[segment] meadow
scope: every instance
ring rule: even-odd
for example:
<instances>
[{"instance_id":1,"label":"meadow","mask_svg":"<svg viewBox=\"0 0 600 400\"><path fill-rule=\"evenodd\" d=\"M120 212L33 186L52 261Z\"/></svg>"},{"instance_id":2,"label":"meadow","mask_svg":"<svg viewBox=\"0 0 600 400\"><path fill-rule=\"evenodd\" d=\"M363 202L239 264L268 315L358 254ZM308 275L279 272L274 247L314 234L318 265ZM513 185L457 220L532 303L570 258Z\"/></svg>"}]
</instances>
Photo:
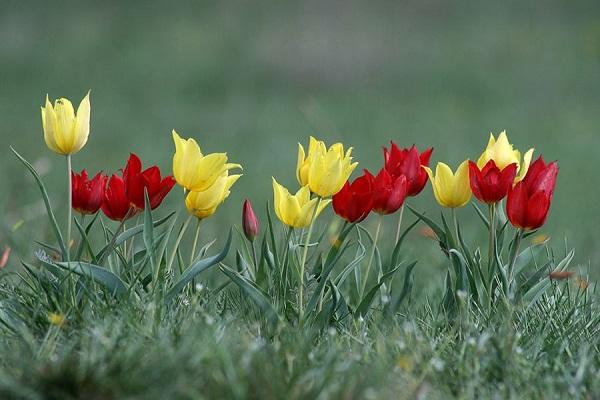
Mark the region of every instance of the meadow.
<instances>
[{"instance_id":1,"label":"meadow","mask_svg":"<svg viewBox=\"0 0 600 400\"><path fill-rule=\"evenodd\" d=\"M11 248L0 280L0 397L9 399L320 398L573 398L594 399L600 396L599 313L597 289L599 180L596 172L600 86L600 8L596 2L453 2L270 2L105 2L94 4L37 2L34 8L9 0L0 5L0 137L4 145L0 162L0 250ZM457 210L462 239L454 230L449 209L444 211L449 227L446 231L430 184L405 204L403 229L411 227L395 252L398 212L385 217L370 261L379 218L375 213L348 231L347 242L338 240L346 227L330 206L319 215L312 241L306 241L307 229L286 230L273 209L272 176L293 193L297 190L296 161L299 142L306 148L311 134L329 145L341 141L359 163L352 180L366 168L376 174L383 164L382 146L433 148L430 166L446 161L454 170L466 157L476 161L488 142L489 134L504 131L521 152L532 147L548 161L558 160L559 172L548 220L538 232L523 239L522 248L532 248L516 261L519 273L514 286L494 277L496 291L486 298L485 283L469 275L460 287L460 268L470 271L489 256L484 204L472 199L484 212L483 218L471 204ZM205 153L227 152L230 161L243 165L242 175L216 213L202 222L195 253L193 224L177 240L186 218L183 189L176 185L156 210L141 212L121 227L101 214L84 236L73 221L73 253L120 278L74 267L61 250L35 178L8 146L12 146L41 176L61 234L65 234L68 209L65 161L45 146L40 111L46 98L69 97L76 106L91 89L91 128L87 145L73 157L73 169L111 174L124 167L131 152L139 155L145 166L158 165L164 175L173 174L173 128L184 138L195 138ZM250 198L260 224L257 264L242 231L242 202ZM499 230L499 267L511 265L513 235ZM295 270L306 263L304 278L281 275L272 271ZM177 287L187 265L202 271ZM466 257L464 263L447 251L453 247ZM559 270L574 274L551 279L549 273ZM371 280L363 278L367 266L373 264Z\"/></svg>"}]
</instances>

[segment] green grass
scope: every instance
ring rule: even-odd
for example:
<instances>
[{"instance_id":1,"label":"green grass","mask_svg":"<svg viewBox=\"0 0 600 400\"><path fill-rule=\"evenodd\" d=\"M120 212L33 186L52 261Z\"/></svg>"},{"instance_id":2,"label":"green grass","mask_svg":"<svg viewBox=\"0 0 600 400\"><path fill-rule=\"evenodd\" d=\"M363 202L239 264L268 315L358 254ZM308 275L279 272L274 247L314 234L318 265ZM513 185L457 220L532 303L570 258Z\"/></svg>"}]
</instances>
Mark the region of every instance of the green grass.
<instances>
[{"instance_id":1,"label":"green grass","mask_svg":"<svg viewBox=\"0 0 600 400\"><path fill-rule=\"evenodd\" d=\"M599 256L596 200L600 195L595 165L599 145L597 105L600 100L600 10L597 2L489 3L461 2L350 2L343 6L318 2L145 2L42 2L26 7L19 1L6 1L0 14L0 140L4 146L0 163L0 245L13 248L8 265L3 271L0 293L0 397L9 399L210 398L571 398L595 399L600 392L599 319L595 286ZM548 160L559 160L560 173L549 221L541 232L549 235L548 252L564 255L563 247L577 249L571 268L593 281L585 297L571 281L553 284L534 306L520 304L490 320L471 308L457 320L440 310L448 261L436 243L411 231L401 253L406 260L418 259L412 296L393 317L381 314L378 303L364 320L351 318L329 326L298 329L290 317L272 327L261 309L232 283L217 292L228 280L216 267L200 276L204 288L198 294L187 291L157 319L154 302L145 297L114 300L102 289L76 307L69 298L69 283L28 275L19 260L39 267L34 240L55 243L36 185L7 147L12 144L42 175L61 226L66 218L64 160L50 153L43 144L39 110L46 94L78 99L92 89L92 131L88 145L74 159L74 168L112 172L122 167L130 151L138 153L144 162L171 171L171 129L196 138L207 152L227 151L231 160L244 165L244 174L219 212L202 226L201 242L223 246L229 226L240 223L241 203L246 196L252 200L265 229L264 203L272 198L271 175L291 188L298 142L306 143L309 135L353 146L360 168L379 169L382 161L381 147L391 139L404 146L435 147L432 160L458 165L465 157L476 158L487 141L487 134L505 129L521 151L533 147ZM458 211L468 244L485 249L485 232L471 207ZM429 187L409 204L437 220L439 213ZM390 254L396 217L385 219L380 248L384 258ZM182 208L182 195L174 189L157 216ZM61 329L47 323L47 313L66 312L67 323ZM236 237L226 262L233 268L240 243ZM330 211L323 214L322 231L336 219ZM373 233L376 218L370 217L363 225ZM102 232L94 230L93 244L103 243ZM189 249L189 231L182 248ZM121 265L113 254L111 267ZM403 268L394 282L402 283Z\"/></svg>"}]
</instances>

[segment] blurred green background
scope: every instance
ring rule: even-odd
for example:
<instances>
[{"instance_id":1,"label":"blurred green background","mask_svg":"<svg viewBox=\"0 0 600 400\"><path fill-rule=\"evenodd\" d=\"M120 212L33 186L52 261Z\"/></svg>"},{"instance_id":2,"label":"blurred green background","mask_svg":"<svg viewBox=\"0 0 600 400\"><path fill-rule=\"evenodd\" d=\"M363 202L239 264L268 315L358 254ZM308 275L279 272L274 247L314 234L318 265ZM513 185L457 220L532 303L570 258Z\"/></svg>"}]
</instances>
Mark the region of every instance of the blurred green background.
<instances>
[{"instance_id":1,"label":"blurred green background","mask_svg":"<svg viewBox=\"0 0 600 400\"><path fill-rule=\"evenodd\" d=\"M523 151L533 146L549 160L558 159L561 170L554 202L545 232L552 236L552 244L561 247L565 238L578 249L577 261L582 264L600 259L598 216L600 181L597 174L600 112L600 1L481 2L406 1L301 1L227 1L197 2L177 1L28 2L3 0L0 5L0 141L3 147L0 166L0 205L2 228L0 243L16 247L20 256L29 257L31 237L43 239L40 227L46 224L37 188L8 148L11 144L39 168L50 187L52 199L64 216L64 160L49 151L43 142L39 109L47 92L51 98L67 97L78 103L88 89L92 89L92 132L87 145L74 159L74 168L111 172L123 166L129 152L136 152L147 165L156 163L169 174L173 149L170 133L174 127L183 137L195 136L205 152L227 151L232 161L244 164L244 174L217 215L206 222L203 234L207 240L233 223L238 223L243 199L248 196L262 212L265 200L272 198L271 175L294 189L297 142L307 143L309 135L354 146L354 155L361 165L376 172L382 163L381 147L392 139L402 146L435 147L432 160L448 162L454 167L466 157L477 158L491 133L507 129L511 141ZM422 195L409 201L415 207L437 213L429 185ZM181 207L181 193L175 189L160 212ZM459 215L475 220L472 207L461 210ZM390 234L397 218L390 217L387 224ZM430 241L422 249L436 249Z\"/></svg>"}]
</instances>

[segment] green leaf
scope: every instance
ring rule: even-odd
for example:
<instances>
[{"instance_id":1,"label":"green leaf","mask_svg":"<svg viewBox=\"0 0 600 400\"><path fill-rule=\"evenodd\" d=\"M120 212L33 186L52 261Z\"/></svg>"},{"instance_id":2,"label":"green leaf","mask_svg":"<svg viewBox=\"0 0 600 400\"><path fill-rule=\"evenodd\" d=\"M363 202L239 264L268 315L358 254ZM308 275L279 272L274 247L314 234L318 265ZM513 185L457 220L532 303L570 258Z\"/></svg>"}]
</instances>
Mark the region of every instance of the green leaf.
<instances>
[{"instance_id":1,"label":"green leaf","mask_svg":"<svg viewBox=\"0 0 600 400\"><path fill-rule=\"evenodd\" d=\"M421 220L422 219L416 219L412 224L407 227L401 235L393 250L390 263L390 267L393 267L398 265L399 264L400 252L401 247L404 240L407 235Z\"/></svg>"},{"instance_id":2,"label":"green leaf","mask_svg":"<svg viewBox=\"0 0 600 400\"><path fill-rule=\"evenodd\" d=\"M106 253L111 251L113 247L117 247L132 237L142 232L145 224L141 224L134 227L130 228L119 234L115 240L113 246L109 243L100 250L96 256L96 259L100 260L104 257ZM159 220L153 222L153 227L157 227L163 224L176 214L175 212L172 212L165 217Z\"/></svg>"},{"instance_id":3,"label":"green leaf","mask_svg":"<svg viewBox=\"0 0 600 400\"><path fill-rule=\"evenodd\" d=\"M270 323L275 324L278 322L279 318L275 309L266 295L256 286L250 281L235 271L221 264L220 268L223 273L241 289L245 292L248 296L258 307Z\"/></svg>"},{"instance_id":4,"label":"green leaf","mask_svg":"<svg viewBox=\"0 0 600 400\"><path fill-rule=\"evenodd\" d=\"M407 206L411 212L431 228L439 239L437 240L444 243L448 242L443 228L441 227L432 220L414 209L410 206Z\"/></svg>"},{"instance_id":5,"label":"green leaf","mask_svg":"<svg viewBox=\"0 0 600 400\"><path fill-rule=\"evenodd\" d=\"M402 290L398 297L394 298L388 305L386 308L386 313L391 314L395 314L400 306L404 301L410 295L414 282L413 274L412 273L418 261L412 261L406 268L404 275L403 285Z\"/></svg>"},{"instance_id":6,"label":"green leaf","mask_svg":"<svg viewBox=\"0 0 600 400\"><path fill-rule=\"evenodd\" d=\"M151 269L155 275L155 282L158 282L160 271L160 267L161 263L159 261L157 268L154 256L154 242L153 225L151 209L148 193L146 188L144 188L144 209L143 240L146 250L147 255L150 261Z\"/></svg>"},{"instance_id":7,"label":"green leaf","mask_svg":"<svg viewBox=\"0 0 600 400\"><path fill-rule=\"evenodd\" d=\"M363 298L354 313L362 317L364 317L368 312L378 290L384 283L392 278L394 274L398 271L399 267L396 267L391 271L382 276L379 280L368 292Z\"/></svg>"},{"instance_id":8,"label":"green leaf","mask_svg":"<svg viewBox=\"0 0 600 400\"><path fill-rule=\"evenodd\" d=\"M471 203L471 204L476 211L478 215L488 230L489 230L490 224L488 218L474 202Z\"/></svg>"},{"instance_id":9,"label":"green leaf","mask_svg":"<svg viewBox=\"0 0 600 400\"><path fill-rule=\"evenodd\" d=\"M11 151L16 155L19 160L23 163L33 176L41 192L42 196L45 206L47 214L49 218L55 235L60 247L63 259L66 259L67 251L63 237L61 233L56 219L53 212L47 192L41 178L33 166L23 157L11 146L10 147Z\"/></svg>"},{"instance_id":10,"label":"green leaf","mask_svg":"<svg viewBox=\"0 0 600 400\"><path fill-rule=\"evenodd\" d=\"M226 242L221 252L211 257L199 260L188 268L184 270L177 281L168 292L165 298L165 302L169 302L173 300L174 297L178 295L185 286L190 282L200 273L212 266L222 261L226 256L230 247L233 232L230 228Z\"/></svg>"},{"instance_id":11,"label":"green leaf","mask_svg":"<svg viewBox=\"0 0 600 400\"><path fill-rule=\"evenodd\" d=\"M104 286L114 295L118 295L127 293L128 289L125 283L117 276L108 270L96 265L88 263L76 261L71 262L59 262L55 264L60 267L81 276L87 277Z\"/></svg>"}]
</instances>

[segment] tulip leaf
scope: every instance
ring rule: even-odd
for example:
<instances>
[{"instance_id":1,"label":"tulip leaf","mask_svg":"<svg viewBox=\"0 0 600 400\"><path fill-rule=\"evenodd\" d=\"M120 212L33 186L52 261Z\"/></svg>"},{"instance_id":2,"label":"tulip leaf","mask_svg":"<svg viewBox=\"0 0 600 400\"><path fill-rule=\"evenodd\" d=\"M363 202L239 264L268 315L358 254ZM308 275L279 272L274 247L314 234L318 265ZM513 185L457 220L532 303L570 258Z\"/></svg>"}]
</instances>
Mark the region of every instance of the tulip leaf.
<instances>
[{"instance_id":1,"label":"tulip leaf","mask_svg":"<svg viewBox=\"0 0 600 400\"><path fill-rule=\"evenodd\" d=\"M278 322L279 318L275 309L269 300L269 299L255 284L235 271L221 264L220 268L223 273L241 289L245 292L248 296L258 307L270 323L275 324Z\"/></svg>"},{"instance_id":2,"label":"tulip leaf","mask_svg":"<svg viewBox=\"0 0 600 400\"><path fill-rule=\"evenodd\" d=\"M390 264L392 266L398 265L400 256L400 250L403 242L408 233L422 220L418 219L406 228L399 238L399 239L394 248L392 254Z\"/></svg>"},{"instance_id":3,"label":"tulip leaf","mask_svg":"<svg viewBox=\"0 0 600 400\"><path fill-rule=\"evenodd\" d=\"M489 230L490 225L488 217L486 216L476 204L472 202L471 204L476 211L478 215L488 230Z\"/></svg>"},{"instance_id":4,"label":"tulip leaf","mask_svg":"<svg viewBox=\"0 0 600 400\"><path fill-rule=\"evenodd\" d=\"M152 272L155 274L155 283L159 283L158 282L160 271L160 267L161 263L159 261L157 269L156 262L154 256L154 240L153 225L151 209L150 203L148 195L147 188L144 188L144 211L143 234L143 240L146 250L147 257L149 258Z\"/></svg>"},{"instance_id":5,"label":"tulip leaf","mask_svg":"<svg viewBox=\"0 0 600 400\"><path fill-rule=\"evenodd\" d=\"M551 280L549 277L545 277L527 291L523 296L523 301L527 304L527 308L530 308L542 295L551 285ZM574 250L571 250L566 256L552 271L564 271L568 266L572 260L574 256Z\"/></svg>"},{"instance_id":6,"label":"tulip leaf","mask_svg":"<svg viewBox=\"0 0 600 400\"><path fill-rule=\"evenodd\" d=\"M384 283L391 279L401 266L398 266L389 272L383 275L378 281L367 293L363 298L355 311L355 315L363 317L367 314L378 290Z\"/></svg>"},{"instance_id":7,"label":"tulip leaf","mask_svg":"<svg viewBox=\"0 0 600 400\"><path fill-rule=\"evenodd\" d=\"M514 268L514 273L516 277L529 265L545 246L547 241L530 246L525 249L516 257Z\"/></svg>"},{"instance_id":8,"label":"tulip leaf","mask_svg":"<svg viewBox=\"0 0 600 400\"><path fill-rule=\"evenodd\" d=\"M432 220L424 215L425 214L420 213L410 206L408 204L407 206L411 212L426 224L433 230L437 237L439 242L446 243L446 236L443 229L437 224Z\"/></svg>"},{"instance_id":9,"label":"tulip leaf","mask_svg":"<svg viewBox=\"0 0 600 400\"><path fill-rule=\"evenodd\" d=\"M51 224L53 230L60 247L62 254L62 258L66 260L67 253L67 249L62 235L59 228L57 221L53 212L47 192L45 187L39 175L33 166L23 157L11 146L10 147L11 151L16 155L19 160L23 163L30 172L34 178L41 192L42 196L45 206L47 214L50 220Z\"/></svg>"},{"instance_id":10,"label":"tulip leaf","mask_svg":"<svg viewBox=\"0 0 600 400\"><path fill-rule=\"evenodd\" d=\"M306 307L306 314L310 313L315 307L318 301L323 295L324 289L329 280L329 277L337 262L342 256L348 246L345 244L345 240L348 234L352 229L354 225L348 225L343 228L335 243L331 247L326 258L317 287L314 291Z\"/></svg>"},{"instance_id":11,"label":"tulip leaf","mask_svg":"<svg viewBox=\"0 0 600 400\"><path fill-rule=\"evenodd\" d=\"M80 233L81 237L81 242L77 251L75 260L80 260L82 254L85 247L92 258L92 262L95 263L96 261L92 248L87 236L87 232L86 231L78 220L75 217L74 220L75 224ZM95 219L92 221L92 224Z\"/></svg>"},{"instance_id":12,"label":"tulip leaf","mask_svg":"<svg viewBox=\"0 0 600 400\"><path fill-rule=\"evenodd\" d=\"M230 247L232 236L232 230L230 228L226 242L221 252L213 256L199 260L183 271L178 280L171 288L165 296L165 302L169 303L174 297L180 293L182 289L196 277L200 273L212 266L222 261L228 253Z\"/></svg>"},{"instance_id":13,"label":"tulip leaf","mask_svg":"<svg viewBox=\"0 0 600 400\"><path fill-rule=\"evenodd\" d=\"M109 243L100 250L95 258L101 260L105 255L105 253L110 252L113 247L117 247L132 237L142 232L145 224L141 224L134 227L130 228L119 234L117 236L113 244ZM157 227L161 225L170 219L176 212L172 212L163 218L153 222L153 227Z\"/></svg>"},{"instance_id":14,"label":"tulip leaf","mask_svg":"<svg viewBox=\"0 0 600 400\"><path fill-rule=\"evenodd\" d=\"M55 264L60 267L81 276L87 277L104 286L108 289L111 294L116 295L120 295L128 292L128 289L125 283L116 275L106 269L96 265L88 263L76 261L70 262L59 262Z\"/></svg>"},{"instance_id":15,"label":"tulip leaf","mask_svg":"<svg viewBox=\"0 0 600 400\"><path fill-rule=\"evenodd\" d=\"M418 261L412 261L406 268L404 275L403 286L399 296L395 297L386 307L385 312L389 314L395 314L400 306L404 301L410 294L412 290L414 283L413 271Z\"/></svg>"}]
</instances>

